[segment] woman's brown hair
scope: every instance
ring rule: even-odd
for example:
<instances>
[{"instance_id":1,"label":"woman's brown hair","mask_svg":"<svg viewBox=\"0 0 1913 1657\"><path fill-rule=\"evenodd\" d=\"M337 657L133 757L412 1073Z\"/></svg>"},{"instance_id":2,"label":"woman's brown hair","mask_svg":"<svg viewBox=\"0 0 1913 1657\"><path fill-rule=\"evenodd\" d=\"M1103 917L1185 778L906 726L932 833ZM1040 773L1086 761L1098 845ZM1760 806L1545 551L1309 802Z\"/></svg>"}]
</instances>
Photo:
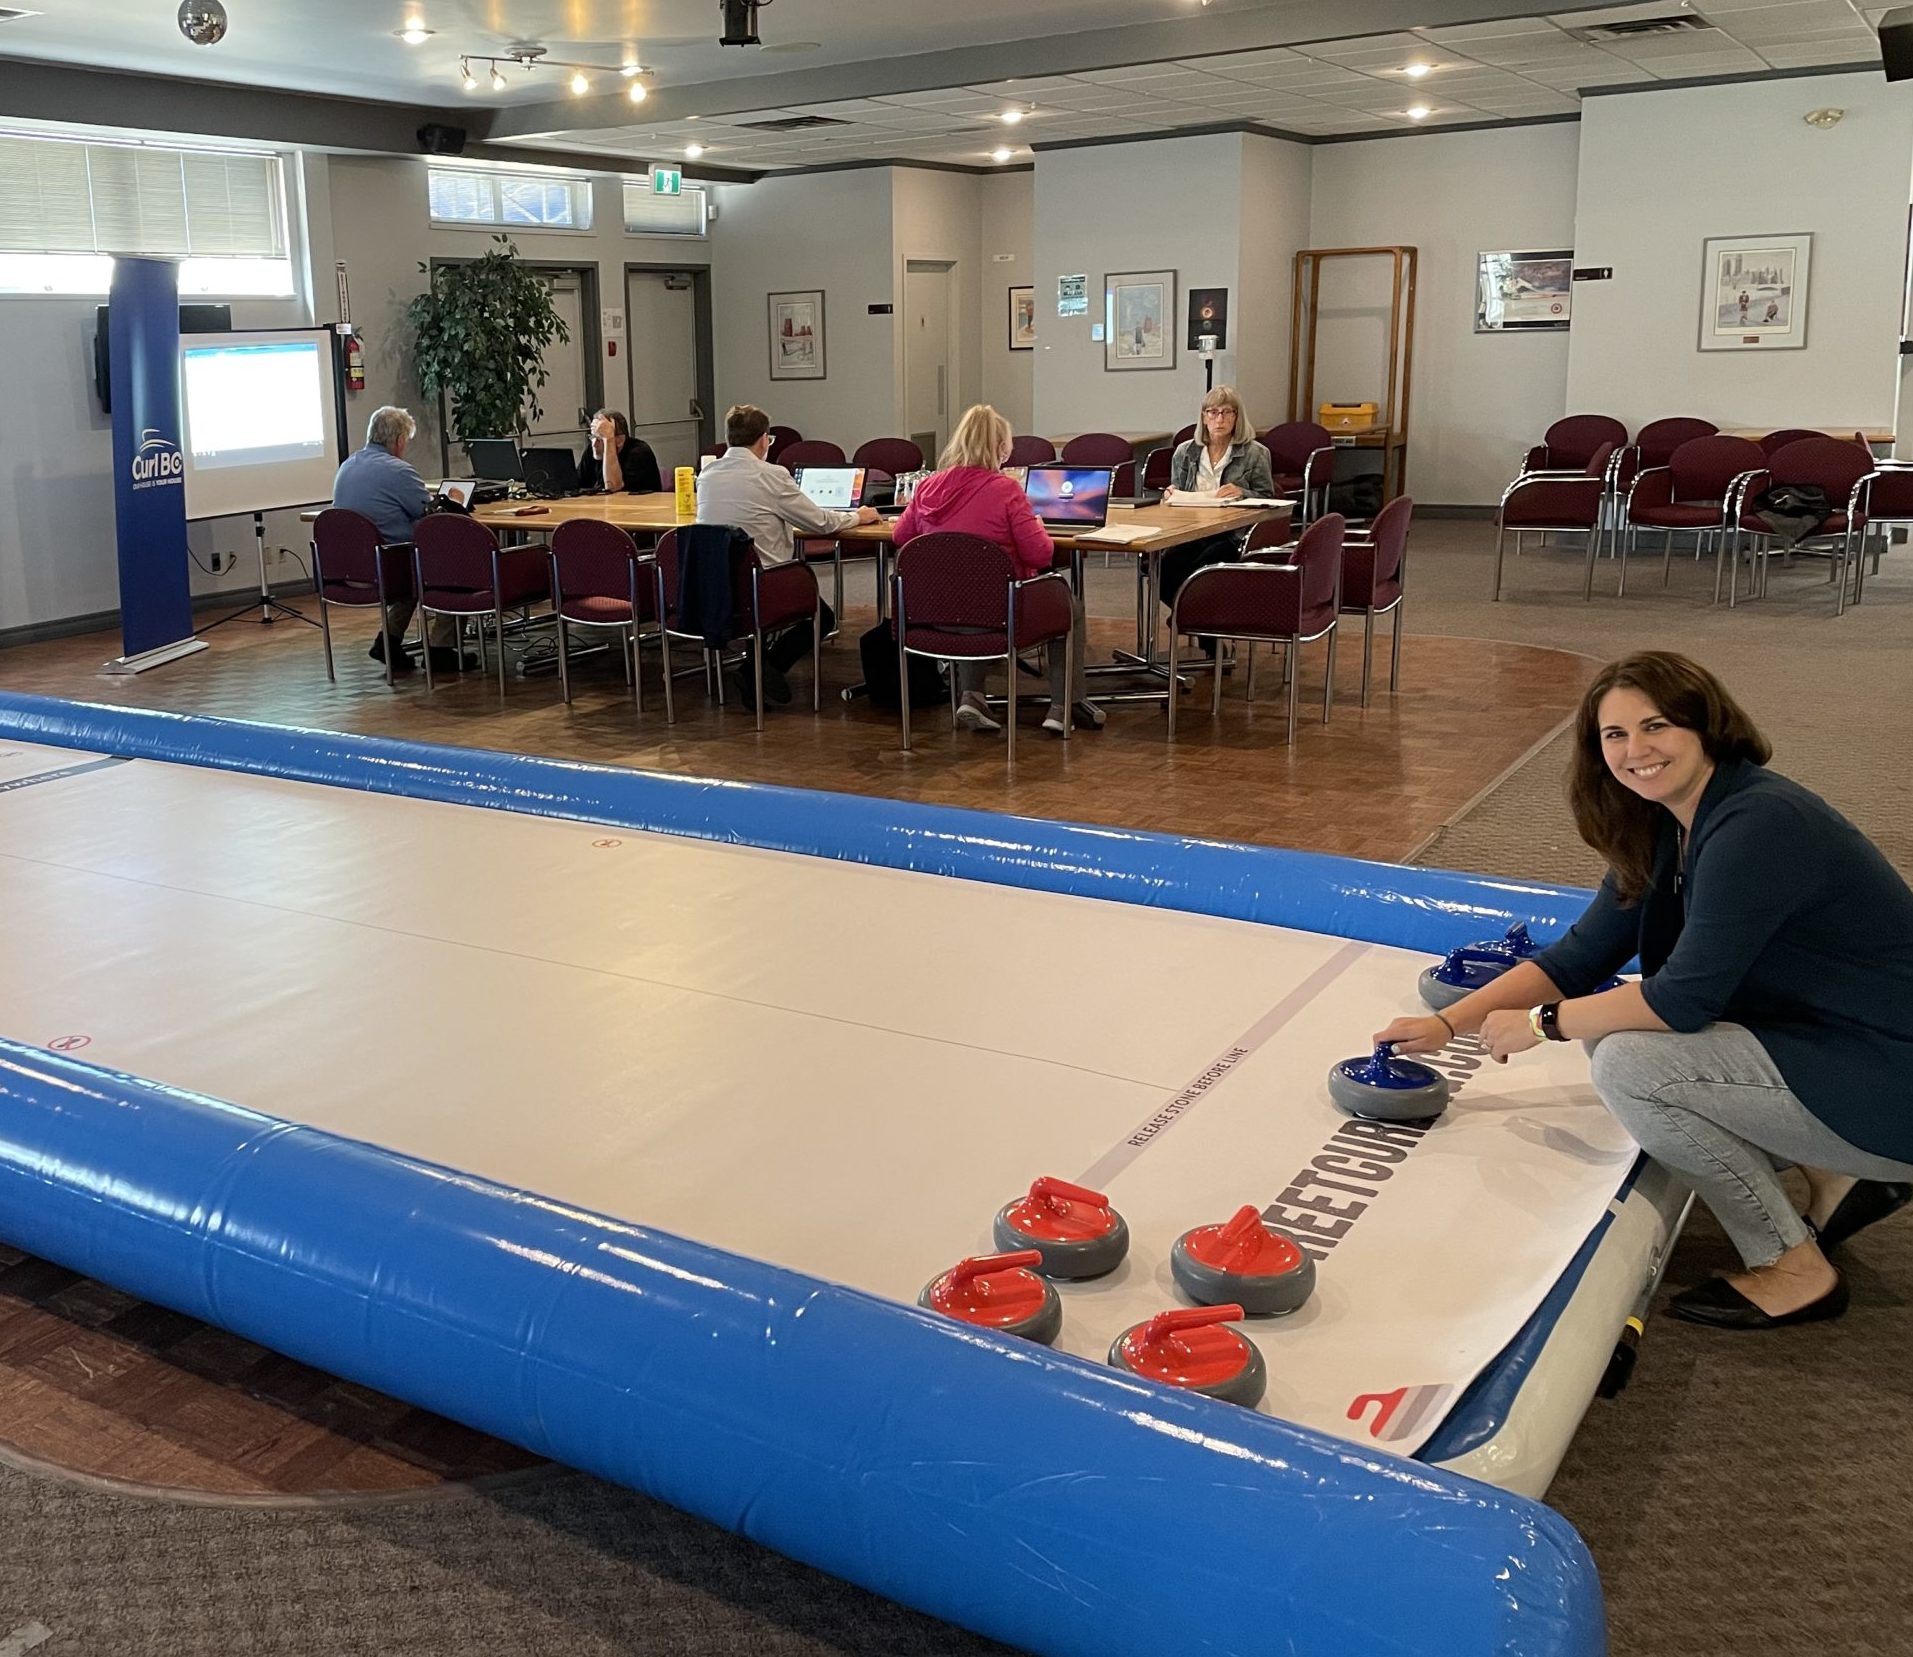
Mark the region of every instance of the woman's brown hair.
<instances>
[{"instance_id":1,"label":"woman's brown hair","mask_svg":"<svg viewBox=\"0 0 1913 1657\"><path fill-rule=\"evenodd\" d=\"M1696 732L1705 753L1717 765L1738 759L1764 765L1772 755L1771 745L1715 676L1686 657L1670 652L1647 650L1604 666L1586 691L1576 716L1574 747L1568 782L1569 802L1581 837L1610 864L1621 897L1631 903L1648 890L1662 809L1626 787L1610 771L1602 749L1600 707L1609 692L1620 687L1638 691L1670 724Z\"/></svg>"}]
</instances>

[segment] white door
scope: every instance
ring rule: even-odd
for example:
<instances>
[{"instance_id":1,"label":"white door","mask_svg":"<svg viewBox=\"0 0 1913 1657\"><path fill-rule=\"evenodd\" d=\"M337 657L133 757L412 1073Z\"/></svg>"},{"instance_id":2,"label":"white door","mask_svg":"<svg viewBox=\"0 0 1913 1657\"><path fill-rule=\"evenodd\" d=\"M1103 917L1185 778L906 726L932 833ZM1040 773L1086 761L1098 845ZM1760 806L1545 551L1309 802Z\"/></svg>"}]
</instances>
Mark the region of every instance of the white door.
<instances>
[{"instance_id":1,"label":"white door","mask_svg":"<svg viewBox=\"0 0 1913 1657\"><path fill-rule=\"evenodd\" d=\"M627 275L627 332L630 381L629 419L634 435L650 444L667 485L676 466L695 466L700 445L695 290L689 273L634 271Z\"/></svg>"},{"instance_id":2,"label":"white door","mask_svg":"<svg viewBox=\"0 0 1913 1657\"><path fill-rule=\"evenodd\" d=\"M548 378L534 394L541 413L535 422L527 416L526 446L570 448L582 454L591 412L586 406L585 345L581 278L573 272L551 272L544 279L556 310L565 323L570 338L565 342L552 341L542 360Z\"/></svg>"},{"instance_id":3,"label":"white door","mask_svg":"<svg viewBox=\"0 0 1913 1657\"><path fill-rule=\"evenodd\" d=\"M953 400L955 271L950 262L910 260L906 262L904 294L905 435L918 443L930 464L943 446L954 422Z\"/></svg>"}]
</instances>

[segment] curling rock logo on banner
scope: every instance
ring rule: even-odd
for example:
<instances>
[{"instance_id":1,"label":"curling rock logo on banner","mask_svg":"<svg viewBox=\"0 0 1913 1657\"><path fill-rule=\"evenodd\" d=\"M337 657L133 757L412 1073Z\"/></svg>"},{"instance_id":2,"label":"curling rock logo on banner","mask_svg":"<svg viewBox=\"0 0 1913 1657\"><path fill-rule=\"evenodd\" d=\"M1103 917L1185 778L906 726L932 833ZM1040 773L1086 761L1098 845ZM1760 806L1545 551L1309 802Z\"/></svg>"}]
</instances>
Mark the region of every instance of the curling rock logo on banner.
<instances>
[{"instance_id":1,"label":"curling rock logo on banner","mask_svg":"<svg viewBox=\"0 0 1913 1657\"><path fill-rule=\"evenodd\" d=\"M183 456L177 444L153 427L142 430L142 440L131 462L132 487L135 491L167 486L180 486L183 482Z\"/></svg>"}]
</instances>

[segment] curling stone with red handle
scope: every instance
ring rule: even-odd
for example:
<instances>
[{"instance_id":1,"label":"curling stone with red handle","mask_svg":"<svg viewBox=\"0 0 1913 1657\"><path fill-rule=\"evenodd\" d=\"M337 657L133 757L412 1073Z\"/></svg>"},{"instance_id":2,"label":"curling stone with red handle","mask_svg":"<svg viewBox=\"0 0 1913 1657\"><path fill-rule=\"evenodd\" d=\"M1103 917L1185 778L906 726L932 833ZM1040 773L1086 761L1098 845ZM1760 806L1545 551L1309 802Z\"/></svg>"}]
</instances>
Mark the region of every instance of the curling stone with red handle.
<instances>
[{"instance_id":1,"label":"curling stone with red handle","mask_svg":"<svg viewBox=\"0 0 1913 1657\"><path fill-rule=\"evenodd\" d=\"M1054 1286L1030 1269L1042 1261L1039 1252L1035 1249L967 1258L926 1285L919 1297L920 1306L984 1328L1049 1345L1062 1326L1062 1303Z\"/></svg>"},{"instance_id":2,"label":"curling stone with red handle","mask_svg":"<svg viewBox=\"0 0 1913 1657\"><path fill-rule=\"evenodd\" d=\"M1041 1271L1048 1277L1069 1280L1095 1279L1116 1269L1126 1256L1130 1237L1123 1217L1109 1206L1106 1196L1059 1179L1044 1176L1033 1183L1028 1193L1008 1204L995 1215L992 1238L1000 1250L1037 1249L1042 1255Z\"/></svg>"},{"instance_id":3,"label":"curling stone with red handle","mask_svg":"<svg viewBox=\"0 0 1913 1657\"><path fill-rule=\"evenodd\" d=\"M1111 1345L1108 1362L1115 1368L1152 1380L1252 1408L1261 1401L1266 1389L1266 1369L1259 1350L1241 1334L1224 1326L1245 1316L1240 1305L1170 1309L1128 1329Z\"/></svg>"},{"instance_id":4,"label":"curling stone with red handle","mask_svg":"<svg viewBox=\"0 0 1913 1657\"><path fill-rule=\"evenodd\" d=\"M1419 1121L1439 1116L1446 1107L1450 1093L1447 1079L1427 1065L1397 1055L1392 1043L1377 1044L1372 1056L1347 1059L1333 1066L1328 1074L1328 1091L1333 1102L1346 1113L1359 1118L1389 1121Z\"/></svg>"},{"instance_id":5,"label":"curling stone with red handle","mask_svg":"<svg viewBox=\"0 0 1913 1657\"><path fill-rule=\"evenodd\" d=\"M1238 1304L1250 1316L1284 1316L1300 1308L1309 1299L1315 1284L1315 1263L1290 1233L1266 1223L1254 1205L1245 1205L1226 1223L1198 1227L1184 1233L1172 1248L1171 1271L1178 1286L1200 1305Z\"/></svg>"}]
</instances>

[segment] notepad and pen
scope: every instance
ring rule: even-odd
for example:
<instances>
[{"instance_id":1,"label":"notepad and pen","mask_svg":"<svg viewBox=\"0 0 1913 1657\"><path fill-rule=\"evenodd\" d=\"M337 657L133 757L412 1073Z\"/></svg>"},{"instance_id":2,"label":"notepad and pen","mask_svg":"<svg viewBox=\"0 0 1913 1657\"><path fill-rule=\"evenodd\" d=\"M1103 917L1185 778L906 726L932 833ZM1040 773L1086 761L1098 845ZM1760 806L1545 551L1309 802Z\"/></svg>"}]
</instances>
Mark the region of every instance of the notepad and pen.
<instances>
[{"instance_id":1,"label":"notepad and pen","mask_svg":"<svg viewBox=\"0 0 1913 1657\"><path fill-rule=\"evenodd\" d=\"M1111 523L1073 534L1076 541L1121 545L1125 545L1148 540L1162 533L1160 526L1134 523Z\"/></svg>"}]
</instances>

